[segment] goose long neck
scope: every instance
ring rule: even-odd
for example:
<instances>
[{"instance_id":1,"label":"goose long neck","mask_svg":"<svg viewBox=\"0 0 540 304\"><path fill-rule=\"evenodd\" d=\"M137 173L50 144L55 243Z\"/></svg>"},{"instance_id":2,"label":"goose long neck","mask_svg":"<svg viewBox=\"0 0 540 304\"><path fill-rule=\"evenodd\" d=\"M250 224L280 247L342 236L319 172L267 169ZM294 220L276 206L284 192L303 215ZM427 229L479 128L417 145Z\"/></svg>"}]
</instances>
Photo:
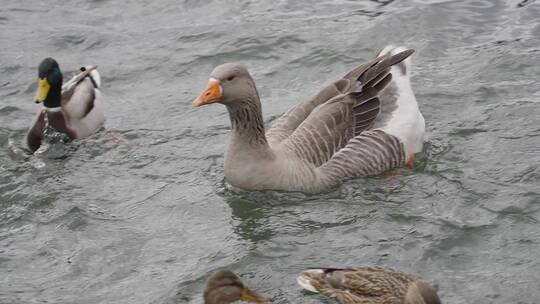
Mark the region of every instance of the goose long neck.
<instances>
[{"instance_id":1,"label":"goose long neck","mask_svg":"<svg viewBox=\"0 0 540 304\"><path fill-rule=\"evenodd\" d=\"M263 121L262 112L259 100L250 100L250 98L244 98L246 100L236 101L227 107L230 117L232 128L232 138L237 144L240 143L244 145L255 147L266 147L268 146L265 134L265 130Z\"/></svg>"}]
</instances>

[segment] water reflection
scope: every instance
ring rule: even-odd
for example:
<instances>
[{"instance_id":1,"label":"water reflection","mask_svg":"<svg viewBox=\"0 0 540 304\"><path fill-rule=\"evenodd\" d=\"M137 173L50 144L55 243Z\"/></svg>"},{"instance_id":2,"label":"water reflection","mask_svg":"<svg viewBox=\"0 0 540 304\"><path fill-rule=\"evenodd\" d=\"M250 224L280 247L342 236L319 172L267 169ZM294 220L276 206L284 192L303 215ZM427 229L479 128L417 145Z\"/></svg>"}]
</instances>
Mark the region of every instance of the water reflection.
<instances>
[{"instance_id":1,"label":"water reflection","mask_svg":"<svg viewBox=\"0 0 540 304\"><path fill-rule=\"evenodd\" d=\"M254 243L271 239L274 233L270 228L269 222L271 218L272 209L271 206L272 204L270 200L261 193L250 194L246 193L243 195L228 190L224 197L226 202L230 206L235 227L234 230L238 235L244 239Z\"/></svg>"}]
</instances>

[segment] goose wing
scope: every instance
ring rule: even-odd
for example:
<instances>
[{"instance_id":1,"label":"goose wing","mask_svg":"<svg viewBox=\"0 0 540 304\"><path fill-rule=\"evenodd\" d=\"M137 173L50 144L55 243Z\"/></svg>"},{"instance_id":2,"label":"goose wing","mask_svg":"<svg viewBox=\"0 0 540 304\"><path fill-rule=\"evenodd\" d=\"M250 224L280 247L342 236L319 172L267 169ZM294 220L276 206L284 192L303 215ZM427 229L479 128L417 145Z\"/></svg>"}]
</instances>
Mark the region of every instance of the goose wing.
<instances>
[{"instance_id":1,"label":"goose wing","mask_svg":"<svg viewBox=\"0 0 540 304\"><path fill-rule=\"evenodd\" d=\"M278 119L267 132L266 136L270 144L277 144L282 142L288 138L306 119L312 112L318 106L327 102L336 96L348 93L356 89L358 82L374 76L372 73L381 74L379 69L386 65L390 66L402 61L413 53L413 50L407 50L393 56L386 55L375 58L368 62L357 67L346 74L341 79L323 87L316 93L310 97L291 108ZM370 69L371 73L365 73Z\"/></svg>"},{"instance_id":2,"label":"goose wing","mask_svg":"<svg viewBox=\"0 0 540 304\"><path fill-rule=\"evenodd\" d=\"M281 144L288 150L292 151L295 155L317 166L324 164L338 151L347 145L349 141L371 127L380 112L380 102L377 95L391 82L390 67L406 58L414 51L408 50L392 56L388 54L377 58L349 72L341 81L349 83L345 93L339 94L316 106L309 114L291 133Z\"/></svg>"}]
</instances>

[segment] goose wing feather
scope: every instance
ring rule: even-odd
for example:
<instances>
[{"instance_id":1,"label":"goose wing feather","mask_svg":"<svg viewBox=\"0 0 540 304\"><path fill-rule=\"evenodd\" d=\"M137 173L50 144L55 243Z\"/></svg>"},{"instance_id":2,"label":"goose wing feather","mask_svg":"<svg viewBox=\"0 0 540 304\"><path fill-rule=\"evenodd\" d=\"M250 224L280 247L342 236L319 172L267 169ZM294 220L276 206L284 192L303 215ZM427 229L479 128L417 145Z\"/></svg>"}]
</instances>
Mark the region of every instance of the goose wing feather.
<instances>
[{"instance_id":1,"label":"goose wing feather","mask_svg":"<svg viewBox=\"0 0 540 304\"><path fill-rule=\"evenodd\" d=\"M363 83L368 79L373 79L374 75L386 76L380 72L382 68L384 70L393 65L400 62L410 56L414 51L409 49L392 56L388 54L375 58L368 62L357 67L346 74L341 79L323 87L318 92L290 109L279 118L268 131L266 135L269 142L276 144L281 142L288 138L295 130L311 113L314 109L320 105L341 94L345 94L353 90L358 80Z\"/></svg>"},{"instance_id":2,"label":"goose wing feather","mask_svg":"<svg viewBox=\"0 0 540 304\"><path fill-rule=\"evenodd\" d=\"M390 67L397 61L392 56L385 55L346 75L347 78L354 77L358 79L353 86L349 86L347 93L338 95L315 107L304 120L282 143L285 148L292 151L297 156L317 166L321 165L328 161L333 155L347 144L349 140L370 128L380 112L380 102L377 96L391 81ZM344 78L344 80L350 83L350 79ZM396 57L402 57L399 53Z\"/></svg>"}]
</instances>

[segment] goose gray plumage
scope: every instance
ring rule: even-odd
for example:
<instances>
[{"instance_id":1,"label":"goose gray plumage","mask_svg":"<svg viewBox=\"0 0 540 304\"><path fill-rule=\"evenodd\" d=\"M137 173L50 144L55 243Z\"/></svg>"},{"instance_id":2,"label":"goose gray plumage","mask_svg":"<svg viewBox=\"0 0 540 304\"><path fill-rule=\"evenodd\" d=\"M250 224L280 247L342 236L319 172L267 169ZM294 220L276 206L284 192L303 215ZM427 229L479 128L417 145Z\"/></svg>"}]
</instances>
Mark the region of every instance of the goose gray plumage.
<instances>
[{"instance_id":1,"label":"goose gray plumage","mask_svg":"<svg viewBox=\"0 0 540 304\"><path fill-rule=\"evenodd\" d=\"M95 66L82 67L80 72L63 85L63 77L58 64L53 58L45 58L38 67L38 88L35 99L35 103L43 103L43 107L35 116L23 141L23 147L33 153L39 148L44 138L44 129L48 126L58 132L65 133L70 140L86 137L94 133L102 127L105 119L101 94L99 88L101 84L100 76Z\"/></svg>"},{"instance_id":2,"label":"goose gray plumage","mask_svg":"<svg viewBox=\"0 0 540 304\"><path fill-rule=\"evenodd\" d=\"M260 100L254 81L245 67L239 64L229 63L216 67L211 74L207 87L192 104L198 106L215 103L224 104L229 112L232 126L232 132L225 160L225 179L233 186L247 190L278 190L317 193L327 191L338 185L344 180L358 176L378 174L393 168L413 163L415 153L421 151L424 137L424 121L409 83L410 57L414 50L388 46L374 59L354 69L338 80L322 88L314 95L293 107L277 120L269 131L265 133Z\"/></svg>"}]
</instances>

